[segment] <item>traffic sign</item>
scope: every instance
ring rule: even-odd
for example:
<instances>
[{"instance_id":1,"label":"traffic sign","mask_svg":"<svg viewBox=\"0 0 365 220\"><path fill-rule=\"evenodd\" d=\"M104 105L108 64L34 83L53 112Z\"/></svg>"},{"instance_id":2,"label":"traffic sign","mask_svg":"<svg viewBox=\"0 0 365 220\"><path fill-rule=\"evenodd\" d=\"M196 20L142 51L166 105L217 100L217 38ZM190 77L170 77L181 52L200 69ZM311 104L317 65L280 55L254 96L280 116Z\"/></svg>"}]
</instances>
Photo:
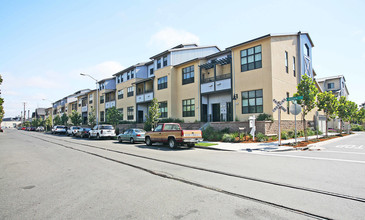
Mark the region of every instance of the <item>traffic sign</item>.
<instances>
[{"instance_id":1,"label":"traffic sign","mask_svg":"<svg viewBox=\"0 0 365 220\"><path fill-rule=\"evenodd\" d=\"M299 115L297 114L301 113L302 109L300 105L295 103L296 104L291 105L290 108L290 113L294 115Z\"/></svg>"},{"instance_id":2,"label":"traffic sign","mask_svg":"<svg viewBox=\"0 0 365 220\"><path fill-rule=\"evenodd\" d=\"M286 98L286 101L301 100L303 99L303 96L299 96L295 97L290 97Z\"/></svg>"}]
</instances>

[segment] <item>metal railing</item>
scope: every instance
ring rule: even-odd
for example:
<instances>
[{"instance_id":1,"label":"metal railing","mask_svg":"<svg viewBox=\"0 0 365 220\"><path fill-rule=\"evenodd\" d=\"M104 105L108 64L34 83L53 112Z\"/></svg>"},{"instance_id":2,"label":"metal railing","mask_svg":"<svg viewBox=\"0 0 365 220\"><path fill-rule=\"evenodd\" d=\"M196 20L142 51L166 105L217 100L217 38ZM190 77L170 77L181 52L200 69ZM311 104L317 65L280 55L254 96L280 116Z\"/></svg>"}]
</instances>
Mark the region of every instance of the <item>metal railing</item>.
<instances>
[{"instance_id":1,"label":"metal railing","mask_svg":"<svg viewBox=\"0 0 365 220\"><path fill-rule=\"evenodd\" d=\"M227 74L217 75L215 79L215 77L211 77L203 79L202 78L201 84L206 83L212 82L220 80L227 79L231 78L231 73L225 73Z\"/></svg>"}]
</instances>

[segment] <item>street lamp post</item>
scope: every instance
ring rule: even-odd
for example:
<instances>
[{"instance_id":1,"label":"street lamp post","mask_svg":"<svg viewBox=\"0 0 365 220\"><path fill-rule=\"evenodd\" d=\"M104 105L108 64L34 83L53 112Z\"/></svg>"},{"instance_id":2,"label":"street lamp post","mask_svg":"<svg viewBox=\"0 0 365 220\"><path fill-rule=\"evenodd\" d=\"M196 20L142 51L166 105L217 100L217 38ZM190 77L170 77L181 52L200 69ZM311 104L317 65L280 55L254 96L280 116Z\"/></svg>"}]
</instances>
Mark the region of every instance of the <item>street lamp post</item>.
<instances>
[{"instance_id":1,"label":"street lamp post","mask_svg":"<svg viewBox=\"0 0 365 220\"><path fill-rule=\"evenodd\" d=\"M87 76L94 80L95 80L96 84L96 124L98 127L98 114L99 116L98 107L98 80L95 79L95 78L88 74L80 73L81 76Z\"/></svg>"}]
</instances>

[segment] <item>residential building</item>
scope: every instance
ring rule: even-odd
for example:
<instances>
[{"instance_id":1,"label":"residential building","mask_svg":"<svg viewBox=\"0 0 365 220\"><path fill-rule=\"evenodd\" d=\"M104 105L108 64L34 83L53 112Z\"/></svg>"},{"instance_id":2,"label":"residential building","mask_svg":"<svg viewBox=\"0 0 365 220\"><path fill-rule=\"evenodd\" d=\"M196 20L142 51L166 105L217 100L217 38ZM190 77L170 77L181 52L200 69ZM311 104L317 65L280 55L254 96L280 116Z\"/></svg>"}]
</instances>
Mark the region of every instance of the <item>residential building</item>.
<instances>
[{"instance_id":1,"label":"residential building","mask_svg":"<svg viewBox=\"0 0 365 220\"><path fill-rule=\"evenodd\" d=\"M337 76L325 77L316 79L316 80L324 92L325 91L329 91L331 92L337 97L345 96L347 98L349 94L349 92L346 83L345 77L343 75L339 75Z\"/></svg>"},{"instance_id":2,"label":"residential building","mask_svg":"<svg viewBox=\"0 0 365 220\"><path fill-rule=\"evenodd\" d=\"M98 82L99 87L98 89L99 101L98 106L99 122L104 123L102 122L106 122L106 115L109 108L117 106L116 105L115 95L116 93L116 84L115 77L110 78L104 79Z\"/></svg>"}]
</instances>

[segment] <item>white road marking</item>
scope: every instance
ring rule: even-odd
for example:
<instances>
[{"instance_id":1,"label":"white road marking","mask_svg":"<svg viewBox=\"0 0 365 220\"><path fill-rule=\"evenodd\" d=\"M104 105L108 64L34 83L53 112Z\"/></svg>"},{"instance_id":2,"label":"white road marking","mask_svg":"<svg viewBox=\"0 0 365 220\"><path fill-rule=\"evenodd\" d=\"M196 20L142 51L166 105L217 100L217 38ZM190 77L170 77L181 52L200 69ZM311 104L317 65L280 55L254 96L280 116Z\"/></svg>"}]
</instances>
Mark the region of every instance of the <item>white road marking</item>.
<instances>
[{"instance_id":1,"label":"white road marking","mask_svg":"<svg viewBox=\"0 0 365 220\"><path fill-rule=\"evenodd\" d=\"M254 152L250 152L250 154L265 155L281 157L290 157L295 158L308 159L319 160L336 161L342 162L357 163L365 164L365 161L352 160L340 159L329 158L315 157L298 156L292 155L274 154L268 153Z\"/></svg>"},{"instance_id":2,"label":"white road marking","mask_svg":"<svg viewBox=\"0 0 365 220\"><path fill-rule=\"evenodd\" d=\"M337 145L336 148L340 148L351 149L364 149L363 146L364 145Z\"/></svg>"},{"instance_id":3,"label":"white road marking","mask_svg":"<svg viewBox=\"0 0 365 220\"><path fill-rule=\"evenodd\" d=\"M338 151L330 151L327 150L323 151L317 151L320 152L324 152L337 153L352 154L356 154L365 155L365 153L352 152Z\"/></svg>"}]
</instances>

